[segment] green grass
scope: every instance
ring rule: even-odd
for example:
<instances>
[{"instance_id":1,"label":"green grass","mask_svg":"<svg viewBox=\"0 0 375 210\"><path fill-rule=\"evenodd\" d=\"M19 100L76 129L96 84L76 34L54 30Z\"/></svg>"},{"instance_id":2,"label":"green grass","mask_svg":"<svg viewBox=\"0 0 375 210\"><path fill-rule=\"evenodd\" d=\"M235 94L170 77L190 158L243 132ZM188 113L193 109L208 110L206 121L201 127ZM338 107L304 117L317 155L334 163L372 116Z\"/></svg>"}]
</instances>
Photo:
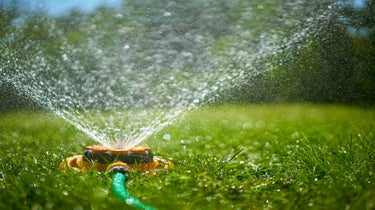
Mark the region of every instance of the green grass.
<instances>
[{"instance_id":1,"label":"green grass","mask_svg":"<svg viewBox=\"0 0 375 210\"><path fill-rule=\"evenodd\" d=\"M188 113L185 118L151 137L145 144L152 147L155 155L171 158L176 166L167 173L161 172L156 176L141 174L131 174L127 186L130 193L144 202L159 209L358 209L375 209L375 140L374 135L375 109L335 105L306 105L226 105L201 109ZM52 115L22 112L4 114L0 115L0 209L130 209L111 192L111 176L93 171L87 173L63 172L58 169L58 164L66 157L83 152L83 147L94 143L70 126ZM171 134L171 140L163 140L163 134Z\"/></svg>"}]
</instances>

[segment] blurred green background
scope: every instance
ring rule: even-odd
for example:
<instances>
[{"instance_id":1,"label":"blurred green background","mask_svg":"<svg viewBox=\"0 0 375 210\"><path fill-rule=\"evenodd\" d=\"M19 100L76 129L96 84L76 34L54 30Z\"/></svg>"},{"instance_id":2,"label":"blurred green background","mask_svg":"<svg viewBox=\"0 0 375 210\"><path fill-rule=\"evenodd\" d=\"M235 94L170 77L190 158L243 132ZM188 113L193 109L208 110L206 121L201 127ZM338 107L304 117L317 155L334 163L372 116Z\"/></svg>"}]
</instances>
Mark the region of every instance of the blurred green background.
<instances>
[{"instance_id":1,"label":"blurred green background","mask_svg":"<svg viewBox=\"0 0 375 210\"><path fill-rule=\"evenodd\" d=\"M12 74L12 70L22 66L25 70L32 65L28 63L37 54L46 57L52 65L60 65L65 49L69 47L76 50L76 58L84 69L101 69L94 52L86 47L89 40L96 40L96 47L102 50L107 56L119 54L118 48L123 48L124 41L138 46L137 51L129 51L132 62L140 68L153 65L153 61L146 58L155 54L156 43L161 40L167 42L161 45L171 50L180 51L188 48L199 56L202 51L209 51L215 59L226 61L213 67L224 67L230 69L243 68L246 57L240 57L240 53L251 54L258 53L251 42L261 42L264 35L274 36L274 41L281 46L272 55L253 63L254 68L262 69L259 74L246 73L240 85L228 84L215 102L301 102L373 104L375 95L375 5L374 1L339 1L261 1L249 1L241 0L228 2L223 0L206 2L198 0L192 1L140 1L128 0L119 2L110 7L100 6L88 12L78 8L56 15L51 15L47 9L27 9L19 7L22 1L4 1L0 10L1 68L1 76ZM10 82L0 80L1 111L17 108L37 107L35 103L29 100L25 93L19 93ZM200 46L191 46L191 43L164 38L187 36L196 31L213 40ZM198 61L184 63L182 68L196 69ZM160 67L169 68L167 60L174 59L165 54ZM154 33L164 27L169 26L162 36ZM49 75L59 75L58 70L50 69ZM308 20L310 16L314 19L314 24ZM169 20L164 20L162 15L167 16ZM283 39L291 40L283 44ZM297 37L293 43L293 36Z\"/></svg>"}]
</instances>

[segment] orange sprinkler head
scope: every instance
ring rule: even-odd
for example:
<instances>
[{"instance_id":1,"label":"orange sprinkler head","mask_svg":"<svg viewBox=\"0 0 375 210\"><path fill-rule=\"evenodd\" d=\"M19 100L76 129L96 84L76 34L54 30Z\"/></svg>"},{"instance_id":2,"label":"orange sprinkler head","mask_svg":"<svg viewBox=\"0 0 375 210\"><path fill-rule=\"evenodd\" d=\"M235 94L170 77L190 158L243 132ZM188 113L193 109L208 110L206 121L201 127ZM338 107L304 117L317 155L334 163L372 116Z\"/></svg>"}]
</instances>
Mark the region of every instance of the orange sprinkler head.
<instances>
[{"instance_id":1,"label":"orange sprinkler head","mask_svg":"<svg viewBox=\"0 0 375 210\"><path fill-rule=\"evenodd\" d=\"M159 157L154 157L151 151L151 147L141 146L137 146L127 149L114 149L108 148L102 145L86 146L83 155L79 155L73 156L68 158L60 164L60 168L64 170L68 168L72 168L74 170L83 172L89 169L94 169L98 171L102 171L111 170L115 167L125 168L129 171L139 170L143 172L154 172L158 168L162 168L166 170L174 165L170 161L163 159Z\"/></svg>"}]
</instances>

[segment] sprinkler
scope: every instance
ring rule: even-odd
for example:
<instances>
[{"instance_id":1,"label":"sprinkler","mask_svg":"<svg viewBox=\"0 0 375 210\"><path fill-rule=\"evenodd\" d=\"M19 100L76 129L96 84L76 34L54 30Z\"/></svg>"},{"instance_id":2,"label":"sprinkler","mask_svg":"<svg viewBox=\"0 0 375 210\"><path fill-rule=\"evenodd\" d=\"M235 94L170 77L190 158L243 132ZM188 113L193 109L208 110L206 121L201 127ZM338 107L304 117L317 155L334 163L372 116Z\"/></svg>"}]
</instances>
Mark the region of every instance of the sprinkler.
<instances>
[{"instance_id":1,"label":"sprinkler","mask_svg":"<svg viewBox=\"0 0 375 210\"><path fill-rule=\"evenodd\" d=\"M77 155L67 158L59 165L62 170L72 169L79 172L85 172L90 169L99 171L100 172L105 171L113 174L113 191L121 200L134 207L144 209L155 209L144 204L139 200L131 195L126 189L126 181L127 175L131 172L139 171L147 173L151 172L155 174L157 168L161 168L167 171L169 167L174 167L172 162L162 158L154 156L150 147L142 146L137 146L127 149L111 149L101 145L94 145L92 146L86 146L82 155Z\"/></svg>"},{"instance_id":2,"label":"sprinkler","mask_svg":"<svg viewBox=\"0 0 375 210\"><path fill-rule=\"evenodd\" d=\"M137 170L139 170L146 173L150 172L154 173L156 169L161 168L166 170L170 167L174 167L173 166L172 162L164 159L160 157L155 156L154 157L150 147L142 146L137 146L127 149L114 149L108 148L102 145L95 145L91 146L86 146L83 155L77 155L67 158L60 164L60 168L64 170L71 169L81 172L85 172L89 169L96 170L100 172L105 171L110 171L114 167L118 166L122 166L126 168L130 172Z\"/></svg>"}]
</instances>

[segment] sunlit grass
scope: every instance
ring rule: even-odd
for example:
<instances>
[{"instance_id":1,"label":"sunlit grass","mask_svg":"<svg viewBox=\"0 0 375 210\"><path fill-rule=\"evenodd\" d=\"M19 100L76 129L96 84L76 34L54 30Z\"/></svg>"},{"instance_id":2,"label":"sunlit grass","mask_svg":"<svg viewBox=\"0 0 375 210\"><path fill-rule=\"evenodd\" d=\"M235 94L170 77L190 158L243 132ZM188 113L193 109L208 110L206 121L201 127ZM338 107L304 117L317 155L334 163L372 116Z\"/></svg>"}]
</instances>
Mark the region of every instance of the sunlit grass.
<instances>
[{"instance_id":1,"label":"sunlit grass","mask_svg":"<svg viewBox=\"0 0 375 210\"><path fill-rule=\"evenodd\" d=\"M156 176L140 174L132 174L127 185L129 191L145 203L160 209L262 209L266 208L285 209L371 209L375 207L375 169L375 140L373 130L375 119L375 109L345 106L323 105L311 105L226 105L199 109L188 113L186 117L151 137L145 144L151 146L155 154L172 159L176 165L169 173L161 172ZM85 174L73 172L62 173L58 168L59 162L66 157L83 152L83 146L95 143L63 121L48 113L8 113L0 115L0 209L80 209L84 208L101 209L125 209L130 207L118 200L111 191L111 176L91 171ZM169 134L171 138L163 139L163 134Z\"/></svg>"}]
</instances>

